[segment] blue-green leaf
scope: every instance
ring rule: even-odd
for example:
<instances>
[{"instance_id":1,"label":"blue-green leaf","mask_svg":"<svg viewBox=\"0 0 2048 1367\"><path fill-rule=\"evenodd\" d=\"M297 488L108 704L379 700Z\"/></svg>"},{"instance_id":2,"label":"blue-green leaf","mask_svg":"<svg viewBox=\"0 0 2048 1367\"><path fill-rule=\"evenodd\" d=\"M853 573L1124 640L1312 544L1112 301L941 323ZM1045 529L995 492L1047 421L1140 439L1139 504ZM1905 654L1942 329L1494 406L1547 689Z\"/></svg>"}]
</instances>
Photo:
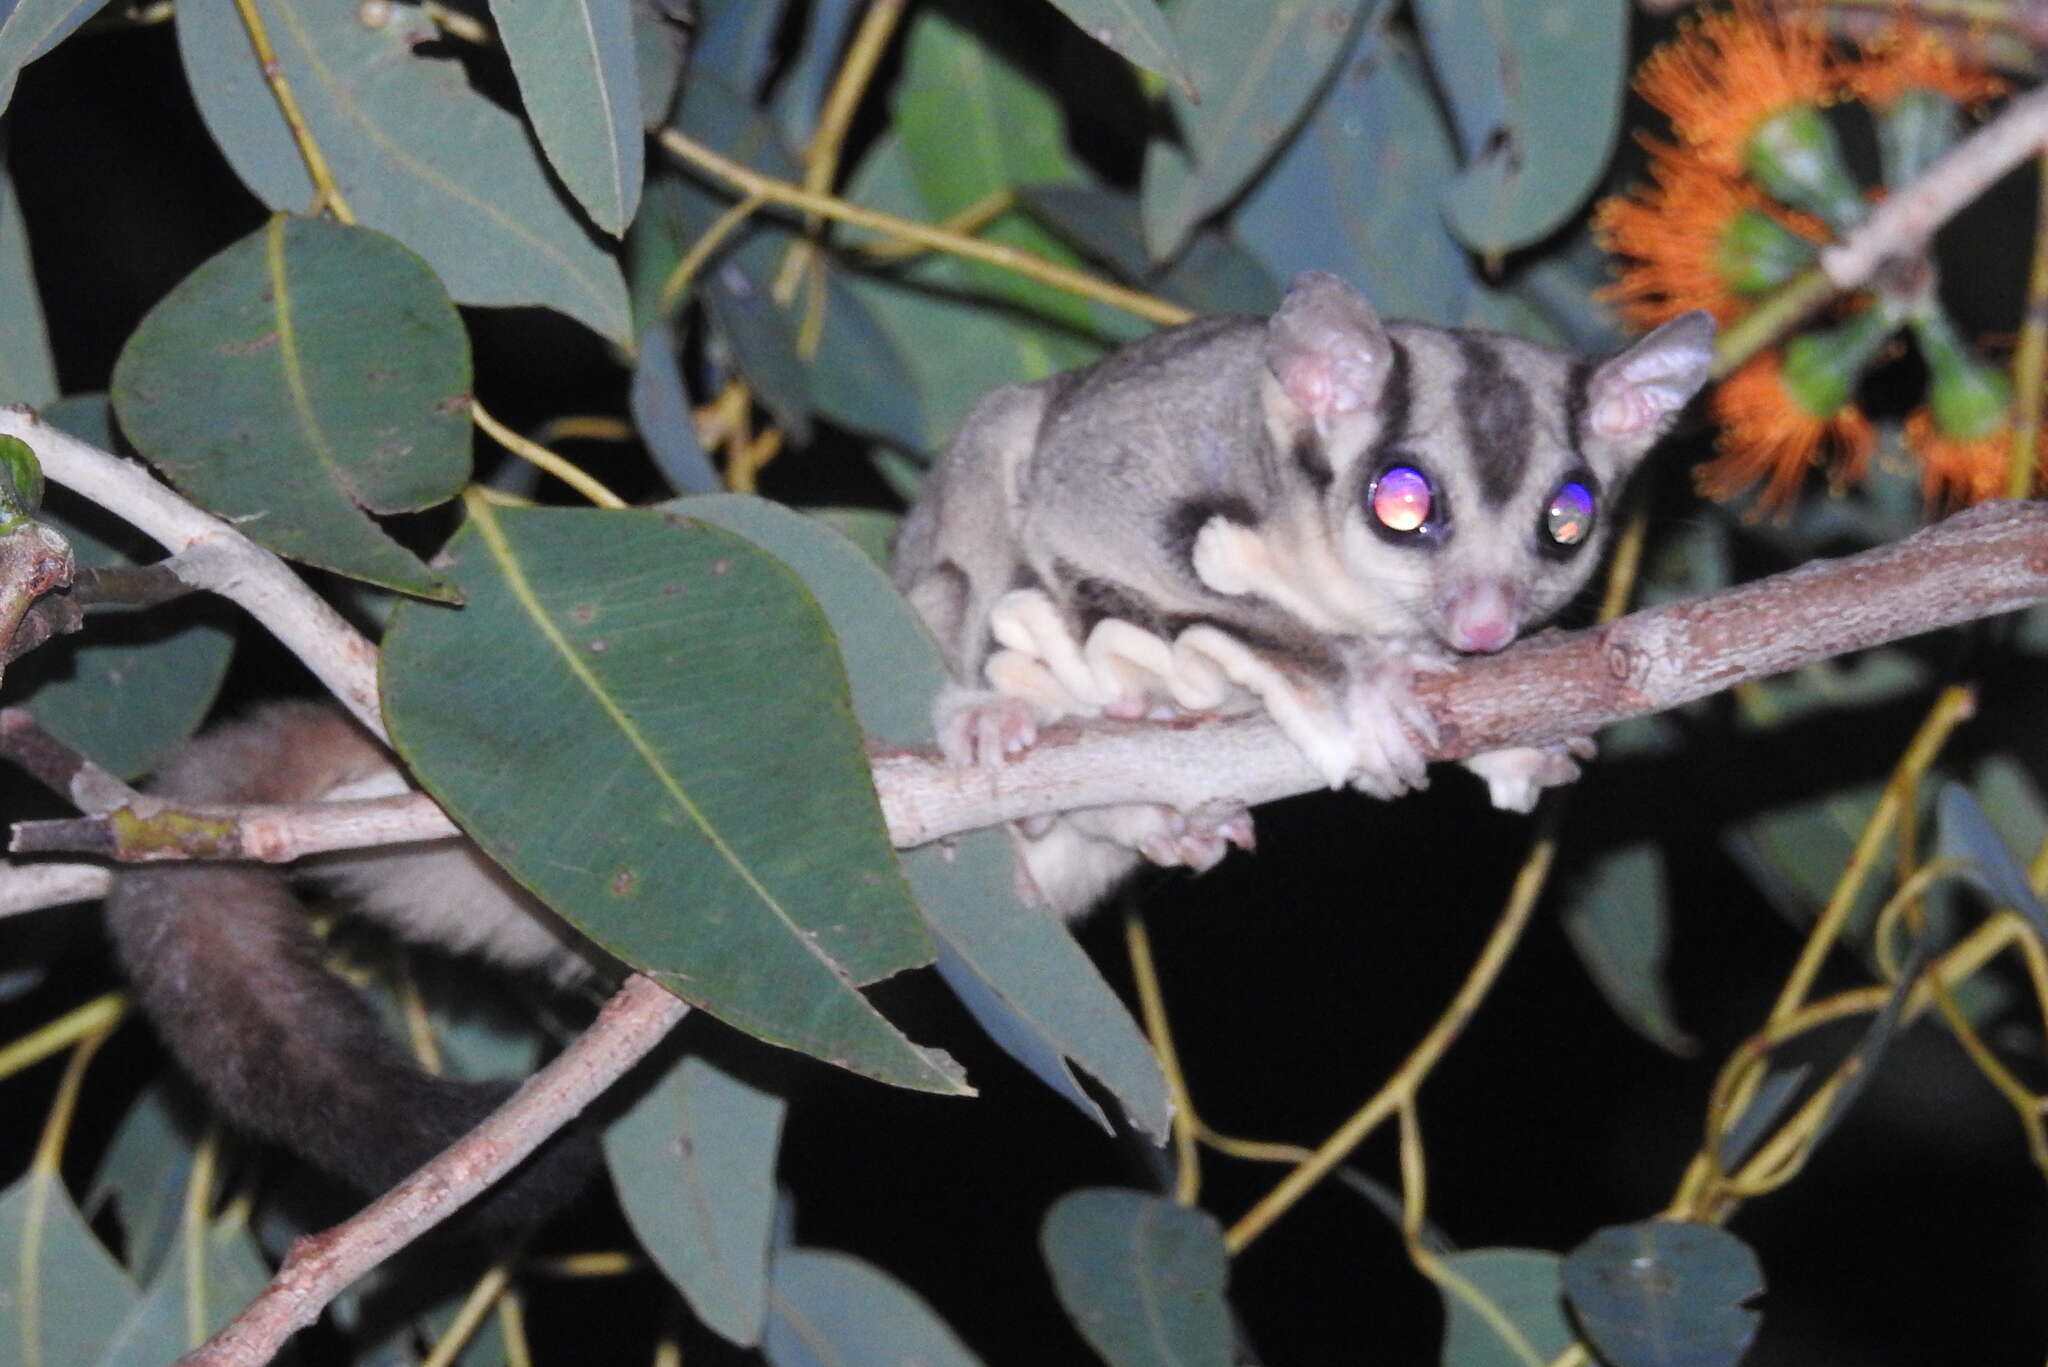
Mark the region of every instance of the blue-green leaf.
<instances>
[{"instance_id":1,"label":"blue-green leaf","mask_svg":"<svg viewBox=\"0 0 2048 1367\"><path fill-rule=\"evenodd\" d=\"M113 1339L121 1321L139 1299L136 1288L82 1218L60 1177L32 1170L0 1195L0 1360L22 1367L92 1367Z\"/></svg>"},{"instance_id":2,"label":"blue-green leaf","mask_svg":"<svg viewBox=\"0 0 2048 1367\"><path fill-rule=\"evenodd\" d=\"M680 363L668 325L658 322L643 332L636 352L628 399L634 425L664 478L676 492L684 494L708 493L720 488L719 477L697 436L692 410L682 383Z\"/></svg>"},{"instance_id":3,"label":"blue-green leaf","mask_svg":"<svg viewBox=\"0 0 2048 1367\"><path fill-rule=\"evenodd\" d=\"M638 72L629 0L493 0L491 10L535 133L557 174L599 227L616 236L630 223L638 204L644 161Z\"/></svg>"},{"instance_id":4,"label":"blue-green leaf","mask_svg":"<svg viewBox=\"0 0 2048 1367\"><path fill-rule=\"evenodd\" d=\"M0 404L24 403L41 408L57 398L57 381L29 251L25 225L13 180L0 172ZM0 24L0 42L4 42L7 26Z\"/></svg>"},{"instance_id":5,"label":"blue-green leaf","mask_svg":"<svg viewBox=\"0 0 2048 1367\"><path fill-rule=\"evenodd\" d=\"M1159 139L1151 143L1141 181L1146 238L1154 261L1173 257L1198 223L1236 194L1292 131L1349 41L1361 14L1376 11L1385 0L1275 0L1263 6L1246 6L1238 0L1181 0L1172 10L1172 26L1200 101L1198 105L1177 92L1171 99L1186 139L1186 154Z\"/></svg>"},{"instance_id":6,"label":"blue-green leaf","mask_svg":"<svg viewBox=\"0 0 2048 1367\"><path fill-rule=\"evenodd\" d=\"M1557 1254L1540 1250L1497 1248L1461 1252L1442 1259L1449 1276L1439 1279L1438 1289L1446 1304L1446 1325L1442 1357L1443 1367L1545 1367L1577 1339L1564 1315Z\"/></svg>"},{"instance_id":7,"label":"blue-green leaf","mask_svg":"<svg viewBox=\"0 0 2048 1367\"><path fill-rule=\"evenodd\" d=\"M1060 921L1016 899L1008 841L1000 831L980 831L958 838L946 851L931 847L903 852L902 863L940 946L939 967L951 987L994 1039L1056 1091L1106 1126L1099 1108L1074 1076L1070 1064L1086 1070L1117 1098L1134 1125L1163 1141L1171 1108L1156 1058L1123 1005ZM882 570L852 544L815 520L762 499L715 495L670 506L748 537L796 571L811 589L833 626L852 686L854 709L868 735L892 744L925 745L931 742L930 706L946 676L935 645Z\"/></svg>"},{"instance_id":8,"label":"blue-green leaf","mask_svg":"<svg viewBox=\"0 0 2048 1367\"><path fill-rule=\"evenodd\" d=\"M776 1202L774 1172L785 1106L780 1099L742 1083L696 1056L685 1056L605 1133L605 1150L622 1207L644 1249L688 1301L699 1319L735 1345L759 1344L767 1311L770 1237Z\"/></svg>"},{"instance_id":9,"label":"blue-green leaf","mask_svg":"<svg viewBox=\"0 0 2048 1367\"><path fill-rule=\"evenodd\" d=\"M1616 1367L1733 1367L1753 1339L1761 1316L1743 1304L1764 1291L1762 1271L1753 1252L1739 1238L1715 1226L1681 1221L1653 1220L1600 1230L1567 1257L1562 1268L1563 1286L1584 1332L1605 1361Z\"/></svg>"},{"instance_id":10,"label":"blue-green leaf","mask_svg":"<svg viewBox=\"0 0 2048 1367\"><path fill-rule=\"evenodd\" d=\"M1112 1367L1232 1367L1234 1342L1225 1290L1227 1258L1220 1227L1208 1213L1134 1190L1099 1188L1071 1192L1054 1204L1044 1221L1040 1242L1060 1300L1080 1332Z\"/></svg>"},{"instance_id":11,"label":"blue-green leaf","mask_svg":"<svg viewBox=\"0 0 2048 1367\"><path fill-rule=\"evenodd\" d=\"M2048 908L2044 908L2021 867L1969 790L1956 782L1944 784L1938 801L1939 855L1964 861L1968 875L1998 906L2011 908L2028 918L2040 936L2048 940Z\"/></svg>"},{"instance_id":12,"label":"blue-green leaf","mask_svg":"<svg viewBox=\"0 0 2048 1367\"><path fill-rule=\"evenodd\" d=\"M788 1247L777 1252L772 1269L771 1310L762 1350L773 1367L978 1367L979 1361L923 1300L885 1272L848 1254Z\"/></svg>"},{"instance_id":13,"label":"blue-green leaf","mask_svg":"<svg viewBox=\"0 0 2048 1367\"><path fill-rule=\"evenodd\" d=\"M366 516L427 508L456 494L470 475L470 366L467 333L439 281L418 257L385 234L326 220L276 215L264 227L212 257L156 305L130 337L115 365L111 396L124 433L180 490L285 556L406 592L445 598L448 587Z\"/></svg>"},{"instance_id":14,"label":"blue-green leaf","mask_svg":"<svg viewBox=\"0 0 2048 1367\"><path fill-rule=\"evenodd\" d=\"M97 1367L160 1367L203 1342L255 1298L271 1280L271 1272L246 1225L238 1221L210 1226L196 1241L165 1261L152 1284L121 1325L117 1335ZM201 1256L196 1260L188 1256L195 1245ZM192 1310L199 1310L198 1322L192 1320Z\"/></svg>"},{"instance_id":15,"label":"blue-green leaf","mask_svg":"<svg viewBox=\"0 0 2048 1367\"><path fill-rule=\"evenodd\" d=\"M1623 1020L1651 1041L1677 1054L1688 1054L1697 1046L1676 1024L1664 978L1670 940L1669 913L1661 851L1652 843L1633 845L1605 854L1572 889L1562 917L1567 935L1602 994Z\"/></svg>"},{"instance_id":16,"label":"blue-green leaf","mask_svg":"<svg viewBox=\"0 0 2048 1367\"><path fill-rule=\"evenodd\" d=\"M1185 97L1200 99L1172 29L1155 0L1052 0L1072 21L1091 37L1134 64L1176 82Z\"/></svg>"},{"instance_id":17,"label":"blue-green leaf","mask_svg":"<svg viewBox=\"0 0 2048 1367\"><path fill-rule=\"evenodd\" d=\"M468 599L461 612L401 604L384 641L384 703L395 743L423 784L514 877L602 945L687 1000L752 1033L884 1081L950 1093L965 1089L951 1060L910 1044L854 988L931 959L932 950L893 857L824 616L796 577L743 539L687 518L646 510L490 509L478 502L444 559Z\"/></svg>"},{"instance_id":18,"label":"blue-green leaf","mask_svg":"<svg viewBox=\"0 0 2048 1367\"><path fill-rule=\"evenodd\" d=\"M412 6L391 5L381 26L366 27L360 7L319 0L256 0L279 63L342 194L360 223L394 236L425 258L458 301L479 306L541 305L559 310L624 346L633 339L624 286L617 264L558 193L524 123L472 87L462 64L415 43L437 32ZM181 58L203 120L239 177L273 210L306 211L313 202L313 182L251 50L232 0L188 0L176 13Z\"/></svg>"},{"instance_id":19,"label":"blue-green leaf","mask_svg":"<svg viewBox=\"0 0 2048 1367\"><path fill-rule=\"evenodd\" d=\"M0 110L4 110L10 103L20 71L26 64L47 53L103 7L105 0L19 0L0 24Z\"/></svg>"},{"instance_id":20,"label":"blue-green leaf","mask_svg":"<svg viewBox=\"0 0 2048 1367\"><path fill-rule=\"evenodd\" d=\"M1501 5L1489 0L1419 0L1418 14L1431 60L1445 86L1467 156L1467 166L1443 202L1453 229L1467 245L1482 253L1501 255L1548 235L1588 196L1610 159L1617 134L1625 66L1628 8L1624 0L1557 0L1539 5Z\"/></svg>"}]
</instances>

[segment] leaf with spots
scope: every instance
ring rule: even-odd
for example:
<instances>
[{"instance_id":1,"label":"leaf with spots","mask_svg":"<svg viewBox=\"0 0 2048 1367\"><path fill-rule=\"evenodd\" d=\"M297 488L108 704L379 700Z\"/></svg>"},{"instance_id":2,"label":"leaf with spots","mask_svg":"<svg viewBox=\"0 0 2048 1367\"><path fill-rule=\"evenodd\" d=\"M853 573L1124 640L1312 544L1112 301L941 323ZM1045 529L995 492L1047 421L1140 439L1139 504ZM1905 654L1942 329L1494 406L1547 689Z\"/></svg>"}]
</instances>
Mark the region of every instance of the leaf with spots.
<instances>
[{"instance_id":1,"label":"leaf with spots","mask_svg":"<svg viewBox=\"0 0 2048 1367\"><path fill-rule=\"evenodd\" d=\"M1743 1304L1764 1291L1763 1273L1755 1255L1741 1239L1715 1226L1683 1221L1653 1220L1599 1230L1564 1260L1561 1281L1583 1332L1605 1361L1617 1367L1734 1367L1754 1338L1761 1316Z\"/></svg>"},{"instance_id":2,"label":"leaf with spots","mask_svg":"<svg viewBox=\"0 0 2048 1367\"><path fill-rule=\"evenodd\" d=\"M730 532L655 510L499 509L476 501L443 561L467 602L460 612L413 602L396 609L383 651L384 706L395 744L426 788L511 875L604 948L707 1012L759 1037L888 1082L942 1093L966 1090L951 1059L910 1043L856 989L932 958L934 953L890 844L826 618L798 579L779 562Z\"/></svg>"},{"instance_id":3,"label":"leaf with spots","mask_svg":"<svg viewBox=\"0 0 2048 1367\"><path fill-rule=\"evenodd\" d=\"M1051 1207L1041 1231L1041 1243L1060 1301L1083 1336L1112 1367L1232 1367L1234 1342L1225 1290L1227 1256L1220 1228L1208 1213L1134 1190L1098 1188L1070 1192Z\"/></svg>"},{"instance_id":4,"label":"leaf with spots","mask_svg":"<svg viewBox=\"0 0 2048 1367\"><path fill-rule=\"evenodd\" d=\"M199 267L151 310L126 344L115 366L111 393L121 428L137 448L185 494L284 556L404 592L447 599L453 590L367 516L425 509L458 493L470 473L468 340L453 306L425 262L382 233L323 220L280 215Z\"/></svg>"},{"instance_id":5,"label":"leaf with spots","mask_svg":"<svg viewBox=\"0 0 2048 1367\"><path fill-rule=\"evenodd\" d=\"M703 1324L739 1346L759 1344L767 1310L770 1242L776 1203L775 1167L785 1107L781 1099L743 1083L700 1058L686 1055L605 1133L604 1145L621 1207L650 1258L683 1294Z\"/></svg>"}]
</instances>

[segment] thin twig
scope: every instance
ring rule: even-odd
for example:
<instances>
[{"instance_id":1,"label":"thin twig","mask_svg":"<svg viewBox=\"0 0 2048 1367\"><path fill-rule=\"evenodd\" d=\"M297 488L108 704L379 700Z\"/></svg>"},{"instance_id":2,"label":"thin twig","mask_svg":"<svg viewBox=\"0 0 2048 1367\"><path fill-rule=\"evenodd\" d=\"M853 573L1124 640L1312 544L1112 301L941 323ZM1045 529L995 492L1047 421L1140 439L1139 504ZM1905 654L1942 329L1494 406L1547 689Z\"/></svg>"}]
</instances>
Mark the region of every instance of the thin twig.
<instances>
[{"instance_id":1,"label":"thin twig","mask_svg":"<svg viewBox=\"0 0 2048 1367\"><path fill-rule=\"evenodd\" d=\"M271 1285L211 1340L179 1360L186 1367L255 1367L268 1362L295 1331L313 1322L337 1294L394 1253L453 1214L513 1168L650 1051L684 1018L690 1008L650 979L634 974L605 1005L593 1025L527 1082L485 1122L362 1212L332 1229L296 1241Z\"/></svg>"}]
</instances>

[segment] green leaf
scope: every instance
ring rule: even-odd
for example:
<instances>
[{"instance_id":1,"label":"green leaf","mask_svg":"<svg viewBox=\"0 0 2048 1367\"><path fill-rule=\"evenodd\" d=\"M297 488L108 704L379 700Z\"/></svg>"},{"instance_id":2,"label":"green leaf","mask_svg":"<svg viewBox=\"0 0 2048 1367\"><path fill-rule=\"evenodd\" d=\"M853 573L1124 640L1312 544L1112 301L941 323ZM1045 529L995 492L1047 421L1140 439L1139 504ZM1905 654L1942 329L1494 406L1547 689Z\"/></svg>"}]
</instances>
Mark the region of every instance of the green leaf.
<instances>
[{"instance_id":1,"label":"green leaf","mask_svg":"<svg viewBox=\"0 0 2048 1367\"><path fill-rule=\"evenodd\" d=\"M795 577L742 539L688 519L646 510L492 509L478 502L445 555L469 602L460 612L407 602L395 612L384 650L384 702L396 745L425 786L512 876L606 948L692 1003L749 1032L887 1082L949 1093L965 1089L951 1060L909 1043L854 988L929 960L932 952L890 848L823 615Z\"/></svg>"},{"instance_id":2,"label":"green leaf","mask_svg":"<svg viewBox=\"0 0 2048 1367\"><path fill-rule=\"evenodd\" d=\"M776 32L783 18L784 0L702 0L694 33L686 89L708 75L719 78L750 99L765 79L774 55Z\"/></svg>"},{"instance_id":3,"label":"green leaf","mask_svg":"<svg viewBox=\"0 0 2048 1367\"><path fill-rule=\"evenodd\" d=\"M644 162L639 84L630 0L493 0L491 11L518 84L524 107L550 164L597 225L615 236L623 232L637 210Z\"/></svg>"},{"instance_id":4,"label":"green leaf","mask_svg":"<svg viewBox=\"0 0 2048 1367\"><path fill-rule=\"evenodd\" d=\"M654 129L666 123L679 91L689 46L690 30L660 3L633 3L629 5L639 96L638 117L643 128Z\"/></svg>"},{"instance_id":5,"label":"green leaf","mask_svg":"<svg viewBox=\"0 0 2048 1367\"><path fill-rule=\"evenodd\" d=\"M635 356L628 400L634 426L664 479L680 494L708 493L721 487L719 477L697 436L693 414L682 382L680 363L669 326L658 322L643 332Z\"/></svg>"},{"instance_id":6,"label":"green leaf","mask_svg":"<svg viewBox=\"0 0 2048 1367\"><path fill-rule=\"evenodd\" d=\"M1723 1170L1731 1171L1739 1167L1769 1132L1776 1121L1799 1093L1810 1071L1810 1065L1802 1063L1789 1068L1769 1073L1758 1086L1748 1103L1722 1131L1717 1158Z\"/></svg>"},{"instance_id":7,"label":"green leaf","mask_svg":"<svg viewBox=\"0 0 2048 1367\"><path fill-rule=\"evenodd\" d=\"M914 380L926 427L920 447L927 452L940 449L976 401L989 390L1004 383L1035 380L1098 358L1103 350L1072 335L963 296L973 284L965 264L951 257L931 256L918 261L894 278L847 273L847 285L893 342ZM901 140L885 135L865 158L850 193L856 203L919 218L927 212L915 186Z\"/></svg>"},{"instance_id":8,"label":"green leaf","mask_svg":"<svg viewBox=\"0 0 2048 1367\"><path fill-rule=\"evenodd\" d=\"M1490 0L1423 0L1417 10L1431 59L1447 86L1469 162L1443 201L1452 229L1474 251L1495 256L1529 244L1554 230L1590 194L1611 156L1618 132L1626 54L1628 8L1623 0L1558 0L1540 5L1500 5Z\"/></svg>"},{"instance_id":9,"label":"green leaf","mask_svg":"<svg viewBox=\"0 0 2048 1367\"><path fill-rule=\"evenodd\" d=\"M1227 1255L1218 1223L1205 1212L1138 1191L1097 1187L1068 1193L1052 1206L1041 1229L1041 1243L1059 1299L1080 1332L1111 1367L1232 1367L1234 1341L1226 1296Z\"/></svg>"},{"instance_id":10,"label":"green leaf","mask_svg":"<svg viewBox=\"0 0 2048 1367\"><path fill-rule=\"evenodd\" d=\"M54 639L8 666L0 694L7 703L24 705L57 737L125 779L153 770L172 747L193 734L214 702L233 650L234 613L213 595L195 594L148 608L95 607L82 631ZM67 537L79 566L122 565L157 559L155 545L123 521L58 487L40 517ZM74 396L51 407L44 416L51 424L109 450L113 445L105 396Z\"/></svg>"},{"instance_id":11,"label":"green leaf","mask_svg":"<svg viewBox=\"0 0 2048 1367\"><path fill-rule=\"evenodd\" d=\"M1462 322L1478 285L1467 255L1444 227L1437 200L1456 172L1455 151L1416 54L1408 41L1389 35L1376 39L1361 60L1346 63L1304 127L1251 189L1232 221L1250 248L1281 281L1310 268L1333 270L1358 285L1384 315L1452 325Z\"/></svg>"},{"instance_id":12,"label":"green leaf","mask_svg":"<svg viewBox=\"0 0 2048 1367\"><path fill-rule=\"evenodd\" d=\"M459 303L493 306L540 305L561 311L623 346L633 337L622 277L615 261L558 193L524 123L471 86L462 63L415 44L437 33L412 6L392 5L381 27L365 27L359 7L320 0L257 0L279 65L349 207L362 224L393 235L427 260ZM313 203L313 184L250 47L232 0L193 0L179 7L176 19L181 57L203 120L237 174L271 209L303 212Z\"/></svg>"},{"instance_id":13,"label":"green leaf","mask_svg":"<svg viewBox=\"0 0 2048 1367\"><path fill-rule=\"evenodd\" d=\"M25 403L40 408L57 399L58 389L40 298L35 281L24 220L13 180L0 172L0 404ZM0 45L4 45L9 27L22 13L18 8L6 25L0 25Z\"/></svg>"},{"instance_id":14,"label":"green leaf","mask_svg":"<svg viewBox=\"0 0 2048 1367\"><path fill-rule=\"evenodd\" d=\"M25 65L48 52L103 7L105 0L19 0L0 24L0 110L4 110L10 103L20 71Z\"/></svg>"},{"instance_id":15,"label":"green leaf","mask_svg":"<svg viewBox=\"0 0 2048 1367\"><path fill-rule=\"evenodd\" d=\"M326 220L280 216L203 264L149 312L122 350L112 380L113 404L125 435L182 491L282 555L398 590L435 597L449 597L448 587L365 515L422 509L452 497L469 477L471 360L461 321L426 263L383 234Z\"/></svg>"},{"instance_id":16,"label":"green leaf","mask_svg":"<svg viewBox=\"0 0 2048 1367\"><path fill-rule=\"evenodd\" d=\"M112 1339L120 1322L139 1298L136 1288L82 1218L60 1178L31 1170L0 1195L0 1359L18 1367L91 1367Z\"/></svg>"},{"instance_id":17,"label":"green leaf","mask_svg":"<svg viewBox=\"0 0 2048 1367\"><path fill-rule=\"evenodd\" d=\"M1963 860L1966 875L1999 907L2017 911L2031 922L2037 935L2048 940L2048 911L2034 892L2025 873L1970 791L1958 782L1944 784L1937 803L1938 834L1937 851L1940 857Z\"/></svg>"},{"instance_id":18,"label":"green leaf","mask_svg":"<svg viewBox=\"0 0 2048 1367\"><path fill-rule=\"evenodd\" d=\"M937 9L918 13L905 40L904 70L895 95L895 125L921 205L916 217L939 221L997 192L1025 184L1070 183L1084 178L1067 147L1064 117L1051 94L1008 63L990 43L980 40ZM975 294L1011 302L1042 317L1086 329L1091 315L1088 300L986 263L952 260L962 280ZM978 235L1067 265L1077 260L1067 247L1024 213L1012 211Z\"/></svg>"},{"instance_id":19,"label":"green leaf","mask_svg":"<svg viewBox=\"0 0 2048 1367\"><path fill-rule=\"evenodd\" d=\"M246 1225L237 1222L210 1226L199 1241L203 1256L195 1267L183 1250L166 1260L151 1287L120 1325L120 1332L99 1363L99 1367L156 1367L173 1361L223 1326L269 1284L271 1272ZM188 1322L195 1298L202 1309L200 1324Z\"/></svg>"},{"instance_id":20,"label":"green leaf","mask_svg":"<svg viewBox=\"0 0 2048 1367\"><path fill-rule=\"evenodd\" d=\"M1762 1271L1753 1252L1739 1239L1718 1227L1693 1222L1653 1220L1601 1229L1564 1259L1562 1282L1579 1323L1591 1343L1612 1367L1733 1367L1753 1339L1761 1316L1742 1304L1764 1291Z\"/></svg>"},{"instance_id":21,"label":"green leaf","mask_svg":"<svg viewBox=\"0 0 2048 1367\"><path fill-rule=\"evenodd\" d=\"M924 1301L897 1280L868 1263L843 1253L793 1248L777 1252L772 1271L771 1311L762 1348L772 1367L977 1367L980 1362Z\"/></svg>"},{"instance_id":22,"label":"green leaf","mask_svg":"<svg viewBox=\"0 0 2048 1367\"><path fill-rule=\"evenodd\" d=\"M708 1327L741 1347L759 1344L767 1312L770 1237L776 1205L775 1165L785 1107L780 1099L742 1083L696 1056L685 1056L604 1135L605 1150L622 1207L642 1246Z\"/></svg>"},{"instance_id":23,"label":"green leaf","mask_svg":"<svg viewBox=\"0 0 2048 1367\"><path fill-rule=\"evenodd\" d=\"M1577 1339L1565 1318L1561 1297L1558 1255L1548 1251L1504 1248L1467 1251L1447 1256L1441 1261L1446 1275L1437 1280L1447 1313L1442 1360L1444 1367L1545 1367Z\"/></svg>"},{"instance_id":24,"label":"green leaf","mask_svg":"<svg viewBox=\"0 0 2048 1367\"><path fill-rule=\"evenodd\" d=\"M798 351L794 317L777 303L765 286L765 277L758 277L737 260L727 259L713 266L700 291L709 319L729 350L733 364L796 444L809 441L811 398L806 367Z\"/></svg>"},{"instance_id":25,"label":"green leaf","mask_svg":"<svg viewBox=\"0 0 2048 1367\"><path fill-rule=\"evenodd\" d=\"M161 1077L144 1087L117 1126L87 1195L85 1210L96 1218L100 1208L110 1201L121 1228L128 1270L141 1282L153 1280L173 1246L178 1230L184 1191L194 1155L190 1135L174 1109L171 1092Z\"/></svg>"},{"instance_id":26,"label":"green leaf","mask_svg":"<svg viewBox=\"0 0 2048 1367\"><path fill-rule=\"evenodd\" d=\"M1664 978L1670 940L1669 911L1661 852L1654 844L1638 844L1605 854L1573 889L1563 915L1564 930L1601 993L1624 1021L1650 1041L1677 1054L1689 1055L1697 1044L1676 1025Z\"/></svg>"},{"instance_id":27,"label":"green leaf","mask_svg":"<svg viewBox=\"0 0 2048 1367\"><path fill-rule=\"evenodd\" d=\"M1350 40L1360 11L1377 11L1384 0L1274 0L1267 5L1247 6L1239 0L1181 0L1172 10L1172 26L1199 96L1199 104L1176 92L1171 101L1186 140L1186 154L1159 139L1150 144L1142 178L1142 202L1147 242L1155 262L1173 258L1197 224L1235 195L1287 139Z\"/></svg>"},{"instance_id":28,"label":"green leaf","mask_svg":"<svg viewBox=\"0 0 2048 1367\"><path fill-rule=\"evenodd\" d=\"M1015 897L1009 842L1000 830L967 833L942 849L930 846L903 852L900 859L939 943L939 971L989 1035L1049 1086L1108 1128L1099 1106L1074 1076L1068 1061L1086 1070L1120 1101L1135 1126L1163 1141L1171 1106L1156 1058L1128 1012L1062 922ZM763 499L723 495L677 502L673 507L741 534L780 559L806 581L833 627L852 687L854 710L867 734L890 744L931 744L931 705L946 677L935 644L883 572L857 548L818 521Z\"/></svg>"},{"instance_id":29,"label":"green leaf","mask_svg":"<svg viewBox=\"0 0 2048 1367\"><path fill-rule=\"evenodd\" d=\"M1055 5L1092 38L1138 66L1174 81L1189 99L1200 97L1172 30L1155 0L1052 0Z\"/></svg>"}]
</instances>

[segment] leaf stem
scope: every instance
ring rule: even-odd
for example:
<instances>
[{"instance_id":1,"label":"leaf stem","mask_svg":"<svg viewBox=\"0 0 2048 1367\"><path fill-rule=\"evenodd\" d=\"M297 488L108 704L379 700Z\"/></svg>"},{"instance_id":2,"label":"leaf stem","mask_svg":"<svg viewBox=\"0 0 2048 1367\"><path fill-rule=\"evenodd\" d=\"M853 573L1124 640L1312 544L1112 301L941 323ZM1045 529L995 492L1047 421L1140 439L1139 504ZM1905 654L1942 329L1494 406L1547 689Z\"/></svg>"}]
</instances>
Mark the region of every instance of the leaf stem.
<instances>
[{"instance_id":1,"label":"leaf stem","mask_svg":"<svg viewBox=\"0 0 2048 1367\"><path fill-rule=\"evenodd\" d=\"M484 408L480 401L471 399L471 412L476 425L509 451L533 464L568 485L591 503L602 508L619 509L630 506L600 482L561 456L504 426Z\"/></svg>"},{"instance_id":2,"label":"leaf stem","mask_svg":"<svg viewBox=\"0 0 2048 1367\"><path fill-rule=\"evenodd\" d=\"M287 80L254 0L235 0L236 7L263 75L297 147L316 194L308 213L328 212L338 221L350 225L358 222L334 180L325 158L303 115Z\"/></svg>"}]
</instances>

